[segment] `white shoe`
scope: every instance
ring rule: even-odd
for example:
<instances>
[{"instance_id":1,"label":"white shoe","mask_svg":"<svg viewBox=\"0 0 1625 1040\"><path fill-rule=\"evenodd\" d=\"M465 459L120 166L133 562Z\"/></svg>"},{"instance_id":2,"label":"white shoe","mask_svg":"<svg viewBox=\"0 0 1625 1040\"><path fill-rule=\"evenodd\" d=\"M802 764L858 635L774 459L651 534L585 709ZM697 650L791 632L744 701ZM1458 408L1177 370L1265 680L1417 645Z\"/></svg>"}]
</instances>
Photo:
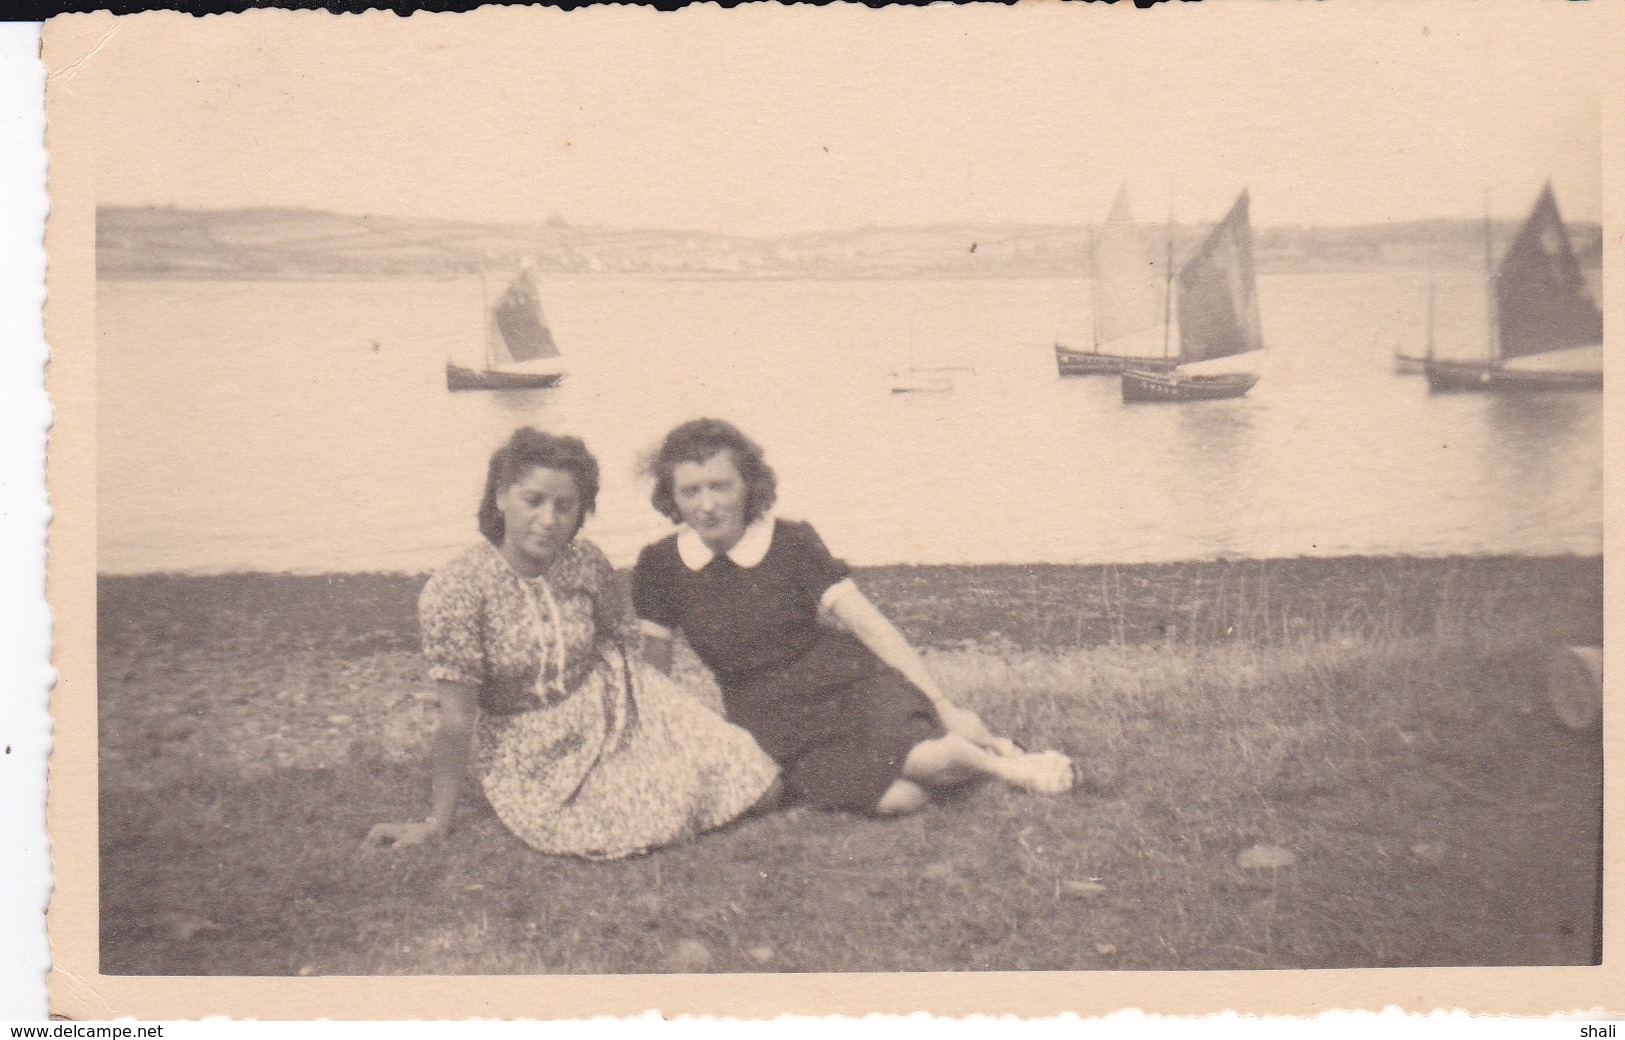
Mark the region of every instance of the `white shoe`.
<instances>
[{"instance_id":1,"label":"white shoe","mask_svg":"<svg viewBox=\"0 0 1625 1040\"><path fill-rule=\"evenodd\" d=\"M1057 751L1046 751L1037 753L1029 753L1005 760L1004 778L1012 784L1032 793L1048 795L1062 794L1072 789L1075 781L1073 763L1069 757Z\"/></svg>"}]
</instances>

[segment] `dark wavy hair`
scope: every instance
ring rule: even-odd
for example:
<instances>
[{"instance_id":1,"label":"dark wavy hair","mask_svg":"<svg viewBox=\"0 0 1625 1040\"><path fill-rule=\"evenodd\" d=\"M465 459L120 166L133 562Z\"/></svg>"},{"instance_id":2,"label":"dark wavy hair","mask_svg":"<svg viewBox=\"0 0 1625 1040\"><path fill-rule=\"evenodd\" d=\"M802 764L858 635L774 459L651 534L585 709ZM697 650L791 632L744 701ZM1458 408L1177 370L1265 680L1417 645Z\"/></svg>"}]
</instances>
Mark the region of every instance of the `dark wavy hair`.
<instances>
[{"instance_id":1,"label":"dark wavy hair","mask_svg":"<svg viewBox=\"0 0 1625 1040\"><path fill-rule=\"evenodd\" d=\"M776 476L765 460L763 449L731 423L719 419L702 418L683 423L667 434L660 447L644 468L655 480L650 502L656 510L676 524L682 520L673 494L673 475L676 467L684 462L703 463L722 451L728 451L746 486L745 519L748 523L760 518L771 508L776 499Z\"/></svg>"},{"instance_id":2,"label":"dark wavy hair","mask_svg":"<svg viewBox=\"0 0 1625 1040\"><path fill-rule=\"evenodd\" d=\"M484 492L477 511L478 526L482 535L495 545L501 545L505 532L505 521L496 504L497 497L536 468L546 468L568 473L575 481L580 497L581 519L572 535L579 531L581 524L594 510L600 483L600 473L597 461L579 437L549 434L527 426L516 429L508 441L491 456Z\"/></svg>"}]
</instances>

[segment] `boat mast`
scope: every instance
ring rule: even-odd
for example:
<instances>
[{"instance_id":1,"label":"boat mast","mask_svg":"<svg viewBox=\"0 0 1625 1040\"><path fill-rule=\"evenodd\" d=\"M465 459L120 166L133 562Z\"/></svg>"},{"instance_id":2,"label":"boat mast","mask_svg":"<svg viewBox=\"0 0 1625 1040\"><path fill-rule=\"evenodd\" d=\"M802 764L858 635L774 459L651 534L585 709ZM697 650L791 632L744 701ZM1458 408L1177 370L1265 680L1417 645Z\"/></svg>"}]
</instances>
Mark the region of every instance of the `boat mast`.
<instances>
[{"instance_id":1,"label":"boat mast","mask_svg":"<svg viewBox=\"0 0 1625 1040\"><path fill-rule=\"evenodd\" d=\"M482 252L480 263L481 312L486 364L487 370L496 366L493 347L490 308L487 284L486 259Z\"/></svg>"},{"instance_id":2,"label":"boat mast","mask_svg":"<svg viewBox=\"0 0 1625 1040\"><path fill-rule=\"evenodd\" d=\"M1433 361L1435 353L1435 307L1436 285L1434 272L1431 264L1429 270L1427 304L1426 352L1425 356L1428 361Z\"/></svg>"},{"instance_id":3,"label":"boat mast","mask_svg":"<svg viewBox=\"0 0 1625 1040\"><path fill-rule=\"evenodd\" d=\"M1172 260L1173 254L1172 236L1173 232L1173 214L1171 209L1166 228L1165 284L1163 354L1165 359L1169 356L1171 321L1173 270Z\"/></svg>"},{"instance_id":4,"label":"boat mast","mask_svg":"<svg viewBox=\"0 0 1625 1040\"><path fill-rule=\"evenodd\" d=\"M1493 230L1488 191L1484 197L1484 254L1486 309L1486 358L1491 365L1496 364L1498 360L1498 311L1496 277L1493 267Z\"/></svg>"},{"instance_id":5,"label":"boat mast","mask_svg":"<svg viewBox=\"0 0 1625 1040\"><path fill-rule=\"evenodd\" d=\"M1089 269L1091 294L1091 317L1092 351L1098 354L1100 345L1098 313L1099 300L1098 271L1095 228L1091 223L1088 229L1089 253Z\"/></svg>"}]
</instances>

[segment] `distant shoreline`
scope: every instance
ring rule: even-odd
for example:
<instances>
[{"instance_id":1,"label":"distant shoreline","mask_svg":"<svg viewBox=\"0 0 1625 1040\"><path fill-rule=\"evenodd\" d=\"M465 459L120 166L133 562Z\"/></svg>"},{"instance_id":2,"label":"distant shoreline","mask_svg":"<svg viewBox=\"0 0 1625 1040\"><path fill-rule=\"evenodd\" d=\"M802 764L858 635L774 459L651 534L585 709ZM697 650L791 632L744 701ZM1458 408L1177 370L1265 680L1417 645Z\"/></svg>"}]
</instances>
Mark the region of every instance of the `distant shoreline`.
<instances>
[{"instance_id":1,"label":"distant shoreline","mask_svg":"<svg viewBox=\"0 0 1625 1040\"><path fill-rule=\"evenodd\" d=\"M103 279L300 279L361 276L454 277L532 259L541 274L618 274L737 279L844 279L1088 277L1092 235L1090 225L953 225L869 228L753 236L682 230L588 227L559 222L508 225L421 218L379 218L304 210L214 210L105 206L97 210L97 269ZM1257 230L1254 251L1261 273L1365 271L1407 266L1467 270L1481 268L1485 245L1482 220L1435 219L1339 227L1269 226ZM1568 228L1581 265L1601 267L1602 227L1577 221ZM1171 247L1180 255L1195 247L1207 224L1183 223L1170 226ZM1491 229L1492 246L1504 247L1519 225L1502 219Z\"/></svg>"},{"instance_id":2,"label":"distant shoreline","mask_svg":"<svg viewBox=\"0 0 1625 1040\"><path fill-rule=\"evenodd\" d=\"M678 283L697 282L748 282L1033 281L1087 280L1087 270L1076 271L973 273L937 272L903 273L841 273L835 272L722 274L699 272L575 271L553 272L552 277L611 280L616 279ZM304 274L215 272L120 272L98 273L96 281L121 282L283 284L313 282L342 283L412 281L454 282L477 278L476 272L375 273L367 272L316 272ZM1430 272L1476 270L1467 264L1446 268L1419 262L1389 263L1292 269L1260 269L1260 277L1308 277L1344 274L1353 275L1379 272L1426 274ZM1600 267L1587 267L1583 270L1600 274Z\"/></svg>"}]
</instances>

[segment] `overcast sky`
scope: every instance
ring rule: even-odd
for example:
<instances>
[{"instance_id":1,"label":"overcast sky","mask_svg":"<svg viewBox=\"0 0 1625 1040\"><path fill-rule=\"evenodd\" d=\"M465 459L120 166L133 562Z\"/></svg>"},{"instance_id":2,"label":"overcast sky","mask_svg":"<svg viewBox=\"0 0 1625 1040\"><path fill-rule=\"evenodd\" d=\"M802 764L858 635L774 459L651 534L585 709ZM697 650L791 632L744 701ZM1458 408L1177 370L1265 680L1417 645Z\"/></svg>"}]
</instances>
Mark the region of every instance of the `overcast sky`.
<instances>
[{"instance_id":1,"label":"overcast sky","mask_svg":"<svg viewBox=\"0 0 1625 1040\"><path fill-rule=\"evenodd\" d=\"M313 207L349 212L519 221L559 215L573 223L691 228L752 234L839 227L973 221L1086 223L1102 218L1119 183L1127 183L1143 216L1216 219L1240 187L1252 188L1255 223L1345 224L1446 216L1521 215L1550 176L1567 217L1599 219L1599 77L1617 65L1621 19L1597 6L1554 3L1260 4L1242 0L1135 10L1126 4L906 9L823 8L512 10L399 18L265 12L202 19L158 13L130 19L87 61L99 108L98 191L102 203Z\"/></svg>"}]
</instances>

